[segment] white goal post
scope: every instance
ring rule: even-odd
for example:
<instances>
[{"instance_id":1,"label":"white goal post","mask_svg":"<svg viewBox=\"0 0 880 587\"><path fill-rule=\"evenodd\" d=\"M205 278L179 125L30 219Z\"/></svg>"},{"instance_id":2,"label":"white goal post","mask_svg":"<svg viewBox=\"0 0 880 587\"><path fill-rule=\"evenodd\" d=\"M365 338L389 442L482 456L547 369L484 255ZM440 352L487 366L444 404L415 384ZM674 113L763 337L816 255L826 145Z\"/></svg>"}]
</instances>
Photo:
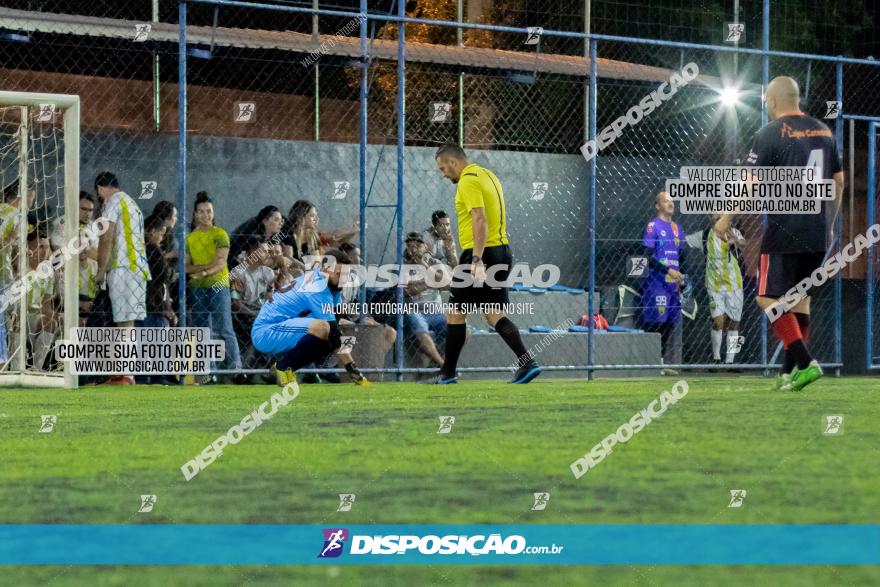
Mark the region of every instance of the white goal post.
<instances>
[{"instance_id":1,"label":"white goal post","mask_svg":"<svg viewBox=\"0 0 880 587\"><path fill-rule=\"evenodd\" d=\"M8 142L11 150L17 146L19 162L17 174L19 204L18 215L17 244L0 253L10 255L14 247L19 251L17 267L13 268L15 279L24 279L29 271L27 256L28 208L29 188L40 183L39 175L45 166L36 164L36 159L41 154L34 151L32 160L30 150L35 140L32 125L44 123L50 117L49 124L57 124L60 120L63 137L63 172L53 179L57 183L58 178L63 177L63 209L64 242L68 243L79 236L79 231L80 99L77 95L50 94L0 91L0 110L13 113L16 108L20 109L17 133L18 145L12 133ZM0 387L57 387L76 388L78 377L71 372L71 364L65 361L63 371L50 372L40 369L40 364L28 368L26 354L28 330L28 295L19 295L17 300L10 297L10 304L17 309L17 341L8 346L9 360L0 372ZM66 256L63 268L63 322L58 338L66 340L71 329L79 324L79 261L76 256ZM10 184L8 178L3 177L3 187ZM4 312L0 312L0 319L7 320ZM11 284L5 283L7 293ZM49 117L47 105L53 113ZM54 343L50 352L54 354Z\"/></svg>"}]
</instances>

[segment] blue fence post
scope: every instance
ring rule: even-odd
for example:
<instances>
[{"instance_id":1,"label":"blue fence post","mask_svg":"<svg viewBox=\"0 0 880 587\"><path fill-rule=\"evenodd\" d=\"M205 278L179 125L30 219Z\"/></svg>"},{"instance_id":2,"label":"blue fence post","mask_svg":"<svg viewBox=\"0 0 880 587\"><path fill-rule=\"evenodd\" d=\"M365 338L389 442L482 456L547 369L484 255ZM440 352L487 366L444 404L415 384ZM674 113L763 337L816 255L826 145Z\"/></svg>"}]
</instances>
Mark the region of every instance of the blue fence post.
<instances>
[{"instance_id":1,"label":"blue fence post","mask_svg":"<svg viewBox=\"0 0 880 587\"><path fill-rule=\"evenodd\" d=\"M838 364L842 363L842 271L837 273L834 283L834 362ZM836 100L841 103L841 110L835 122L835 140L839 154L843 152L843 137L845 121L842 117L843 111L842 101L843 97L843 63L839 61L836 65ZM842 230L842 214L838 213L834 223L835 236L831 252L838 251L840 247ZM841 367L835 367L835 376L840 376Z\"/></svg>"},{"instance_id":2,"label":"blue fence post","mask_svg":"<svg viewBox=\"0 0 880 587\"><path fill-rule=\"evenodd\" d=\"M761 117L761 127L766 126L768 118L764 96L769 80L769 57L768 52L770 48L770 0L763 0L762 27L762 49L764 52L762 55L762 94ZM764 376L769 376L768 355L768 325L766 313L761 312L761 352ZM767 220L766 216L762 216L762 224L765 231L766 229Z\"/></svg>"},{"instance_id":3,"label":"blue fence post","mask_svg":"<svg viewBox=\"0 0 880 587\"><path fill-rule=\"evenodd\" d=\"M185 1L180 1L179 6L179 38L178 93L178 196L177 200L178 216L177 233L180 252L178 256L178 269L179 273L178 290L179 306L178 327L186 327L187 323L186 300L186 274L185 270L186 226L187 215L186 206L186 149L187 143L186 118L187 82L186 78L187 56L186 31L187 5Z\"/></svg>"},{"instance_id":4,"label":"blue fence post","mask_svg":"<svg viewBox=\"0 0 880 587\"><path fill-rule=\"evenodd\" d=\"M596 253L596 174L598 153L590 159L589 165L590 235L590 244L588 310L589 324L587 358L588 368L587 372L588 380L593 378L593 364L594 304ZM595 140L596 134L597 90L597 41L591 38L590 42L589 111L589 125L588 140Z\"/></svg>"},{"instance_id":5,"label":"blue fence post","mask_svg":"<svg viewBox=\"0 0 880 587\"><path fill-rule=\"evenodd\" d=\"M866 285L867 298L866 311L866 368L871 369L875 368L873 361L873 347L874 343L873 334L874 302L874 260L873 247L867 247ZM873 226L875 219L876 175L876 161L877 153L876 144L877 122L871 121L868 126L868 143L867 192L867 226Z\"/></svg>"},{"instance_id":6,"label":"blue fence post","mask_svg":"<svg viewBox=\"0 0 880 587\"><path fill-rule=\"evenodd\" d=\"M403 266L403 247L404 237L403 233L404 213L404 157L405 135L405 23L400 21L398 31L398 65L397 72L398 84L397 107L398 112L397 121L398 128L397 137L397 260L398 267ZM403 381L404 355L404 338L403 315L397 311L396 320L397 337L396 341L397 363L397 381ZM396 299L399 308L403 306L403 287L397 286ZM398 1L398 17L405 17L405 2Z\"/></svg>"},{"instance_id":7,"label":"blue fence post","mask_svg":"<svg viewBox=\"0 0 880 587\"><path fill-rule=\"evenodd\" d=\"M360 0L361 21L360 30L360 130L359 159L359 246L361 253L361 263L366 264L366 184L367 145L368 131L368 110L367 106L368 96L368 67L369 61L367 53L367 36L368 30L367 7L367 0ZM366 300L366 287L361 285L358 295L359 306L358 319L362 315Z\"/></svg>"}]
</instances>

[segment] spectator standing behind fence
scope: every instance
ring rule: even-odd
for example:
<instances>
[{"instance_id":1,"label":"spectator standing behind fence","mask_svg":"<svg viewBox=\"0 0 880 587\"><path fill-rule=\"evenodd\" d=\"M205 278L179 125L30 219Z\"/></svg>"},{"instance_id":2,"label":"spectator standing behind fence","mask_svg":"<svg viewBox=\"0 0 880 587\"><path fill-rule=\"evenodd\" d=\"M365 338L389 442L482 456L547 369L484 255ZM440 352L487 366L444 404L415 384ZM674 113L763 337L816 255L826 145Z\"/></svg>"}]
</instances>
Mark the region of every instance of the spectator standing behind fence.
<instances>
[{"instance_id":1,"label":"spectator standing behind fence","mask_svg":"<svg viewBox=\"0 0 880 587\"><path fill-rule=\"evenodd\" d=\"M147 317L144 323L144 327L163 327L176 326L177 318L172 307L170 291L174 284L174 270L165 258L164 252L161 246L167 231L167 226L164 220L160 217L154 215L147 218L145 225L147 257L152 277L147 290Z\"/></svg>"},{"instance_id":2,"label":"spectator standing behind fence","mask_svg":"<svg viewBox=\"0 0 880 587\"><path fill-rule=\"evenodd\" d=\"M55 272L47 276L36 270L41 263L48 261L52 253L49 238L40 230L34 229L27 235L27 248L28 268L36 274L32 286L27 292L27 301L28 311L27 320L28 336L31 347L33 369L43 370L50 350L59 330L59 323L54 301L57 293Z\"/></svg>"},{"instance_id":3,"label":"spectator standing behind fence","mask_svg":"<svg viewBox=\"0 0 880 587\"><path fill-rule=\"evenodd\" d=\"M261 209L257 215L238 226L231 235L230 256L230 265L234 266L241 262L240 256L247 246L250 239L256 238L270 245L279 244L281 240L280 234L283 223L281 211L275 205L268 205ZM268 248L265 248L266 254L268 254Z\"/></svg>"},{"instance_id":4,"label":"spectator standing behind fence","mask_svg":"<svg viewBox=\"0 0 880 587\"><path fill-rule=\"evenodd\" d=\"M205 191L198 193L194 205L192 231L186 238L186 272L191 278L189 284L192 313L192 327L211 327L212 336L218 336L225 341L225 357L221 365L225 369L237 370L241 368L239 349L232 324L231 303L227 262L230 241L227 233L221 228L214 225L214 214L213 203Z\"/></svg>"},{"instance_id":5,"label":"spectator standing behind fence","mask_svg":"<svg viewBox=\"0 0 880 587\"><path fill-rule=\"evenodd\" d=\"M118 179L111 172L103 172L95 179L95 191L103 202L102 214L109 229L100 237L99 245L97 283L105 282L109 295L113 320L117 327L133 327L135 321L146 319L146 289L150 276L145 247L143 227L143 215L135 200L119 189ZM112 384L134 384L133 377L126 375L116 375L106 382Z\"/></svg>"},{"instance_id":6,"label":"spectator standing behind fence","mask_svg":"<svg viewBox=\"0 0 880 587\"><path fill-rule=\"evenodd\" d=\"M407 280L404 292L406 303L418 305L418 311L404 313L404 324L407 337L412 340L417 350L429 358L436 367L442 367L444 360L435 343L440 344L445 342L447 327L447 320L441 309L441 297L439 291L428 286L424 277L417 277L411 274ZM416 232L411 232L406 236L405 263L422 266L425 271L433 271L431 267L440 263L430 253L422 235Z\"/></svg>"},{"instance_id":7,"label":"spectator standing behind fence","mask_svg":"<svg viewBox=\"0 0 880 587\"><path fill-rule=\"evenodd\" d=\"M681 227L671 219L674 212L674 202L666 193L661 191L656 195L655 206L658 215L646 225L643 237L643 244L649 265L649 273L644 283L643 296L643 320L646 331L659 333L661 337L661 345L664 363L681 363L680 347L673 338L681 321L680 291L684 276L681 271L683 260ZM675 370L666 368L661 372L665 375L677 375Z\"/></svg>"},{"instance_id":8,"label":"spectator standing behind fence","mask_svg":"<svg viewBox=\"0 0 880 587\"><path fill-rule=\"evenodd\" d=\"M4 293L16 278L18 266L18 230L22 216L19 210L19 181L15 180L3 189L3 201L0 205L0 293ZM14 325L14 317L17 310L17 304L10 304L6 311L0 317L0 368L8 361L7 333L7 324ZM35 197L35 190L28 190L26 208L30 209L33 205Z\"/></svg>"},{"instance_id":9,"label":"spectator standing behind fence","mask_svg":"<svg viewBox=\"0 0 880 587\"><path fill-rule=\"evenodd\" d=\"M78 220L79 222L80 236L86 239L88 242L87 248L80 252L80 256L85 255L97 260L98 256L98 251L99 239L93 230L86 232L84 230L92 225L96 204L95 196L85 191L80 191ZM64 236L64 226L63 217L56 219L53 223L53 230L50 238L50 242L53 248L62 248L66 243Z\"/></svg>"},{"instance_id":10,"label":"spectator standing behind fence","mask_svg":"<svg viewBox=\"0 0 880 587\"><path fill-rule=\"evenodd\" d=\"M458 257L452 231L451 220L446 212L442 210L437 210L432 213L431 220L432 225L423 231L422 236L424 242L428 249L428 251L433 258L445 263L451 267L455 267L458 263Z\"/></svg>"},{"instance_id":11,"label":"spectator standing behind fence","mask_svg":"<svg viewBox=\"0 0 880 587\"><path fill-rule=\"evenodd\" d=\"M738 329L742 314L743 302L743 284L738 249L745 244L745 239L739 230L731 226L724 234L719 231L718 224L721 216L716 214L711 217L711 226L702 231L690 234L685 239L689 247L705 251L706 258L705 275L705 283L710 302L710 314L712 319L711 334L712 353L715 364L721 364L721 349L726 326L727 338L725 364L732 364L739 350Z\"/></svg>"},{"instance_id":12,"label":"spectator standing behind fence","mask_svg":"<svg viewBox=\"0 0 880 587\"><path fill-rule=\"evenodd\" d=\"M158 218L164 225L166 229L164 237L161 246L164 255L167 261L171 262L177 259L179 255L179 246L174 229L177 223L178 217L178 212L176 207L170 202L164 200L157 202L150 216Z\"/></svg>"}]
</instances>

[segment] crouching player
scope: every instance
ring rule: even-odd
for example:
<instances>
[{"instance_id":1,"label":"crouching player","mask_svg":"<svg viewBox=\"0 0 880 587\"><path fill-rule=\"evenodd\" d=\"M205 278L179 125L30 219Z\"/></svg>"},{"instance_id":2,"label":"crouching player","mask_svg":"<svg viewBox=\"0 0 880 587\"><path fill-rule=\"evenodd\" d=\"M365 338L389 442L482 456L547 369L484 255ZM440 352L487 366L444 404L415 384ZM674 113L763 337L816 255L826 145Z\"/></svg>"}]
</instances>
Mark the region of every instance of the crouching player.
<instances>
[{"instance_id":1,"label":"crouching player","mask_svg":"<svg viewBox=\"0 0 880 587\"><path fill-rule=\"evenodd\" d=\"M332 249L325 252L325 257L332 257L337 262L331 268L325 263L297 278L292 284L276 291L271 300L264 303L254 322L251 333L254 346L258 351L275 356L274 368L278 384L282 386L296 381L296 371L313 363L320 363L333 352L341 347L341 334L333 312L340 299L340 277L346 265L350 265L350 259L347 254L337 249ZM361 386L369 385L368 380L360 373L348 352L336 354L354 383Z\"/></svg>"}]
</instances>

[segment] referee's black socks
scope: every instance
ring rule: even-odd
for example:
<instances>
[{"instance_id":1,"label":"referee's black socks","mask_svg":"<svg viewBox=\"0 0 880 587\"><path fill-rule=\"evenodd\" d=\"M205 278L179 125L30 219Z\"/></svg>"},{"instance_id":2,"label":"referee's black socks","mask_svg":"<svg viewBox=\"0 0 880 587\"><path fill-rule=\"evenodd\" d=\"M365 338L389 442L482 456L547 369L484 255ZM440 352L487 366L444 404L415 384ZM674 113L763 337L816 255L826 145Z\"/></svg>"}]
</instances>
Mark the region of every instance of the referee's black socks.
<instances>
[{"instance_id":1,"label":"referee's black socks","mask_svg":"<svg viewBox=\"0 0 880 587\"><path fill-rule=\"evenodd\" d=\"M534 360L526 349L522 341L518 327L510 320L505 316L500 319L495 325L495 330L514 353L518 360L518 365L523 366L531 364Z\"/></svg>"},{"instance_id":2,"label":"referee's black socks","mask_svg":"<svg viewBox=\"0 0 880 587\"><path fill-rule=\"evenodd\" d=\"M441 376L445 378L450 378L455 376L457 365L461 351L465 343L467 331L466 324L454 324L450 323L447 327L447 338L446 342L444 363L440 372Z\"/></svg>"}]
</instances>

